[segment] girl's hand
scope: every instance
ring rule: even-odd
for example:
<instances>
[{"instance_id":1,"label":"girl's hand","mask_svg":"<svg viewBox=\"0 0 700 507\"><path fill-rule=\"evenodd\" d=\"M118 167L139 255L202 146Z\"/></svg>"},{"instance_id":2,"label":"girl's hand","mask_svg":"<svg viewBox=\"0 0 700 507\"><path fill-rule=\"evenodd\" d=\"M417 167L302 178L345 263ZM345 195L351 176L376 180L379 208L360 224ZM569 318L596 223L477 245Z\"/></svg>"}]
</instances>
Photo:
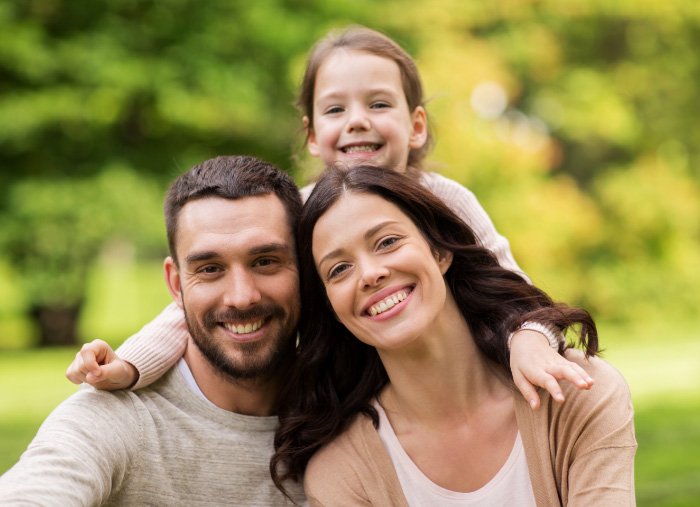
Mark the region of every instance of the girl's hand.
<instances>
[{"instance_id":1,"label":"girl's hand","mask_svg":"<svg viewBox=\"0 0 700 507\"><path fill-rule=\"evenodd\" d=\"M549 344L545 336L536 331L525 329L515 331L511 339L510 363L513 379L518 389L534 410L538 409L540 405L540 399L535 387L545 388L555 400L561 404L565 399L557 380L567 380L575 385L579 389L590 389L593 385L593 379L578 365L568 360L556 352Z\"/></svg>"},{"instance_id":2,"label":"girl's hand","mask_svg":"<svg viewBox=\"0 0 700 507\"><path fill-rule=\"evenodd\" d=\"M97 339L83 345L73 361L66 371L66 378L76 384L87 383L98 389L105 390L114 390L128 388L135 384L139 377L138 372L134 366L118 357L109 345L102 340Z\"/></svg>"}]
</instances>

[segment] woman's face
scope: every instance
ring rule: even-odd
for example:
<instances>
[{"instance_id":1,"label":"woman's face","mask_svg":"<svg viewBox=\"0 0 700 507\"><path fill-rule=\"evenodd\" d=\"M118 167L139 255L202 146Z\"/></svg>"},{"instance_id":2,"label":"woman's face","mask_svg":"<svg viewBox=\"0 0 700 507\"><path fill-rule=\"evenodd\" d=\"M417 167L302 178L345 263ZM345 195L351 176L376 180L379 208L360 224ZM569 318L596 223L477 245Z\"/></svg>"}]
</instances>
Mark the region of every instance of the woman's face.
<instances>
[{"instance_id":1,"label":"woman's face","mask_svg":"<svg viewBox=\"0 0 700 507\"><path fill-rule=\"evenodd\" d=\"M432 330L440 327L448 291L443 276L451 264L451 253L440 255L433 251L416 226L397 206L376 195L347 192L317 222L312 235L312 248L315 264L337 318L360 340L381 350L390 350L405 347Z\"/></svg>"}]
</instances>

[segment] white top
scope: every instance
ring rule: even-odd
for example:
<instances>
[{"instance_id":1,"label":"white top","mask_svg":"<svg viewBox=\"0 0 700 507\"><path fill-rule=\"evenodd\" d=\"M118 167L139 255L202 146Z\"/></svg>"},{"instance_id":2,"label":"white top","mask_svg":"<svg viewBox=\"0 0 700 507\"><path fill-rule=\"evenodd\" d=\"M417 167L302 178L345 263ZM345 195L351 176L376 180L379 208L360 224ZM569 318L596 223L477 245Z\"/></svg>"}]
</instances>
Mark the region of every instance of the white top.
<instances>
[{"instance_id":1,"label":"white top","mask_svg":"<svg viewBox=\"0 0 700 507\"><path fill-rule=\"evenodd\" d=\"M493 507L504 506L534 507L536 506L523 445L519 431L516 437L514 446L504 465L486 485L472 492L457 492L448 490L432 482L415 464L402 447L381 405L375 401L374 406L378 412L380 422L378 432L380 438L391 458L408 505L412 507L424 507L443 506L450 507L473 506Z\"/></svg>"}]
</instances>

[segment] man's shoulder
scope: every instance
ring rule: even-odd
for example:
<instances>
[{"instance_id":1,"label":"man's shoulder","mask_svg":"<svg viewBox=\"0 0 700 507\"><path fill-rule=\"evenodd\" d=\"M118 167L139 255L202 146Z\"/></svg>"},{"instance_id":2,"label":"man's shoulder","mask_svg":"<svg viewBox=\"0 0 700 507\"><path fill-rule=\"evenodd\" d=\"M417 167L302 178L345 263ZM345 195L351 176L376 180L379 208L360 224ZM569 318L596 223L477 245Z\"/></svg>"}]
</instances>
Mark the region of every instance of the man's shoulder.
<instances>
[{"instance_id":1,"label":"man's shoulder","mask_svg":"<svg viewBox=\"0 0 700 507\"><path fill-rule=\"evenodd\" d=\"M98 390L90 386L82 385L78 391L59 404L47 418L46 422L53 424L67 423L74 427L94 428L107 427L115 428L131 422L137 416L140 395L138 391L108 391Z\"/></svg>"}]
</instances>

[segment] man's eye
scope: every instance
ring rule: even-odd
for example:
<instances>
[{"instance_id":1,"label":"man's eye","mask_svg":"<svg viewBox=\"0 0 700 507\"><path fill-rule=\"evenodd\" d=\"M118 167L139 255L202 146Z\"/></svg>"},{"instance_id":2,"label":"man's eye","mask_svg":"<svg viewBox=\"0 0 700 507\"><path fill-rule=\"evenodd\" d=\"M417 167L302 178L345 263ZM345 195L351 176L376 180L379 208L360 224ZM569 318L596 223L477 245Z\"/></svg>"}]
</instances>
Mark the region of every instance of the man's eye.
<instances>
[{"instance_id":1,"label":"man's eye","mask_svg":"<svg viewBox=\"0 0 700 507\"><path fill-rule=\"evenodd\" d=\"M267 267L279 264L279 263L278 259L270 257L265 257L263 258L257 259L254 263L255 268L256 267Z\"/></svg>"},{"instance_id":2,"label":"man's eye","mask_svg":"<svg viewBox=\"0 0 700 507\"><path fill-rule=\"evenodd\" d=\"M204 266L200 268L197 272L203 274L213 274L217 273L221 271L221 268L217 266L209 265L208 266Z\"/></svg>"}]
</instances>

